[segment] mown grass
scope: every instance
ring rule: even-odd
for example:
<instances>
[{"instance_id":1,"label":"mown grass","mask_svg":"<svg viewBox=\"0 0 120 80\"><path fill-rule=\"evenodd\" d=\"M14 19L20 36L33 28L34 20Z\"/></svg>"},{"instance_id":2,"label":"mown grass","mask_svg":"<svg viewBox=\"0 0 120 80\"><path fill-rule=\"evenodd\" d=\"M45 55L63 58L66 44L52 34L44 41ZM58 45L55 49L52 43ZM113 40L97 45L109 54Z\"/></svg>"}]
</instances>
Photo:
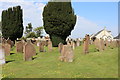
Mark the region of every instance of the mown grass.
<instances>
[{"instance_id":1,"label":"mown grass","mask_svg":"<svg viewBox=\"0 0 120 80\"><path fill-rule=\"evenodd\" d=\"M82 46L76 47L74 51L74 62L70 63L64 62L59 61L58 58L60 55L59 51L58 53L58 48L54 47L52 52L48 52L46 47L46 52L40 52L38 51L38 47L34 46L36 47L37 54L38 55L34 56L34 60L30 61L23 61L23 54L21 53L16 53L15 48L15 46L12 50L11 53L15 53L11 55L6 57L6 61L9 62L4 65L3 66L3 74L2 74L4 78L117 78L118 76L118 48L111 49L109 48L104 51L100 52L98 52L93 48L95 48L94 45L90 45L90 53L86 55L84 54L83 53Z\"/></svg>"}]
</instances>

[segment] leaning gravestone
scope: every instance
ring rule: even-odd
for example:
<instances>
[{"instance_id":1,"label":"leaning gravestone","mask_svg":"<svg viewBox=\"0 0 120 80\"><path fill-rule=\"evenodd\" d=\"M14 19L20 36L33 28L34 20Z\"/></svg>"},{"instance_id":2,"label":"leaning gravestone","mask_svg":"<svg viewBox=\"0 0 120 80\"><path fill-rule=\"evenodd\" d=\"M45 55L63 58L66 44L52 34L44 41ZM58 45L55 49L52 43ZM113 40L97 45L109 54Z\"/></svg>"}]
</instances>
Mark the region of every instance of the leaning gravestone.
<instances>
[{"instance_id":1,"label":"leaning gravestone","mask_svg":"<svg viewBox=\"0 0 120 80\"><path fill-rule=\"evenodd\" d=\"M17 52L21 52L22 54L23 50L23 42L22 41L18 41L16 44L16 50Z\"/></svg>"},{"instance_id":2,"label":"leaning gravestone","mask_svg":"<svg viewBox=\"0 0 120 80\"><path fill-rule=\"evenodd\" d=\"M4 46L1 46L0 44L0 65L6 64L5 63L5 57Z\"/></svg>"},{"instance_id":3,"label":"leaning gravestone","mask_svg":"<svg viewBox=\"0 0 120 80\"><path fill-rule=\"evenodd\" d=\"M90 36L88 35L86 35L83 42L83 52L86 53L84 54L89 53L89 46Z\"/></svg>"},{"instance_id":4,"label":"leaning gravestone","mask_svg":"<svg viewBox=\"0 0 120 80\"><path fill-rule=\"evenodd\" d=\"M10 55L10 51L11 47L10 44L6 43L4 45L5 56L9 56Z\"/></svg>"},{"instance_id":5,"label":"leaning gravestone","mask_svg":"<svg viewBox=\"0 0 120 80\"><path fill-rule=\"evenodd\" d=\"M26 43L24 47L24 54L23 59L26 61L32 60L32 56L35 56L36 55L36 51L33 44L29 41L29 42Z\"/></svg>"},{"instance_id":6,"label":"leaning gravestone","mask_svg":"<svg viewBox=\"0 0 120 80\"><path fill-rule=\"evenodd\" d=\"M72 49L70 45L63 45L61 53L61 56L59 58L60 61L69 62L73 62L73 60L74 54Z\"/></svg>"},{"instance_id":7,"label":"leaning gravestone","mask_svg":"<svg viewBox=\"0 0 120 80\"><path fill-rule=\"evenodd\" d=\"M39 51L41 52L45 52L44 47L45 46L43 41L39 42Z\"/></svg>"},{"instance_id":8,"label":"leaning gravestone","mask_svg":"<svg viewBox=\"0 0 120 80\"><path fill-rule=\"evenodd\" d=\"M58 45L59 52L61 53L63 45L64 44L60 43Z\"/></svg>"},{"instance_id":9,"label":"leaning gravestone","mask_svg":"<svg viewBox=\"0 0 120 80\"><path fill-rule=\"evenodd\" d=\"M11 48L12 46L12 41L9 39L7 39L7 43L10 44Z\"/></svg>"},{"instance_id":10,"label":"leaning gravestone","mask_svg":"<svg viewBox=\"0 0 120 80\"><path fill-rule=\"evenodd\" d=\"M48 44L48 51L52 51L52 43L49 39Z\"/></svg>"},{"instance_id":11,"label":"leaning gravestone","mask_svg":"<svg viewBox=\"0 0 120 80\"><path fill-rule=\"evenodd\" d=\"M75 42L73 41L71 41L71 45L73 50L75 49Z\"/></svg>"}]
</instances>

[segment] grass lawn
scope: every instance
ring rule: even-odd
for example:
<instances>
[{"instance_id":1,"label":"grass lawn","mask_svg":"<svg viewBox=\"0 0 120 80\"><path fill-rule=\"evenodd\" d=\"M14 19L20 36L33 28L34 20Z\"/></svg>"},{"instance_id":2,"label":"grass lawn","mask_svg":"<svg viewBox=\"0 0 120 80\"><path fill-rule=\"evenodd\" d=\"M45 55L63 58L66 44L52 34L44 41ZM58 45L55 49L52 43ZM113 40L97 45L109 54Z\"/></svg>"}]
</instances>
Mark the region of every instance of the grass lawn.
<instances>
[{"instance_id":1,"label":"grass lawn","mask_svg":"<svg viewBox=\"0 0 120 80\"><path fill-rule=\"evenodd\" d=\"M21 53L16 53L15 48L15 46L12 51L11 50L12 55L6 57L6 61L9 63L4 64L2 68L3 72L2 73L3 78L117 78L118 76L118 48L110 49L109 47L107 50L100 52L98 52L95 50L93 45L90 45L90 53L86 55L85 56L82 52L82 46L76 47L76 49L74 51L74 62L70 63L64 62L60 62L58 59L58 58L60 55L59 51L58 53L58 48L56 48L54 47L52 52L47 52L49 51L43 52L38 52L38 47L34 46L36 47L37 54L38 55L34 56L34 60L30 61L23 61L23 54ZM47 51L47 48L46 49Z\"/></svg>"}]
</instances>

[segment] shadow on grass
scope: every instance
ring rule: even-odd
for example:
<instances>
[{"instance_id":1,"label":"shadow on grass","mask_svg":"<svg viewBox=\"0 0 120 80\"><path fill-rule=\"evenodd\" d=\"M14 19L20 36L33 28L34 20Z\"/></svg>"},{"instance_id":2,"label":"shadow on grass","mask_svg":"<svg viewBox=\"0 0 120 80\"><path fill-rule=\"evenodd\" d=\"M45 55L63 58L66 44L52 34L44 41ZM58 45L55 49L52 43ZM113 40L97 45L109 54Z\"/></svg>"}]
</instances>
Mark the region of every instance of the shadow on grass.
<instances>
[{"instance_id":1,"label":"shadow on grass","mask_svg":"<svg viewBox=\"0 0 120 80\"><path fill-rule=\"evenodd\" d=\"M10 53L10 55L16 54L14 53Z\"/></svg>"},{"instance_id":2,"label":"shadow on grass","mask_svg":"<svg viewBox=\"0 0 120 80\"><path fill-rule=\"evenodd\" d=\"M38 57L33 57L32 60L36 59Z\"/></svg>"},{"instance_id":3,"label":"shadow on grass","mask_svg":"<svg viewBox=\"0 0 120 80\"><path fill-rule=\"evenodd\" d=\"M5 62L8 63L15 61L16 60L10 60L8 61Z\"/></svg>"}]
</instances>

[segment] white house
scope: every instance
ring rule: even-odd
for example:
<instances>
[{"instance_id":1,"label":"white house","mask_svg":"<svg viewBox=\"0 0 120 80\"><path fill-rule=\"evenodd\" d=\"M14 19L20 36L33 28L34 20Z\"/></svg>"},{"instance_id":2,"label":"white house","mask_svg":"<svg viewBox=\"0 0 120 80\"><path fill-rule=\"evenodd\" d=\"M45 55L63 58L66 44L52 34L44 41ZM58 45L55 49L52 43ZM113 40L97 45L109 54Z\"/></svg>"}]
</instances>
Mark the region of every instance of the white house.
<instances>
[{"instance_id":1,"label":"white house","mask_svg":"<svg viewBox=\"0 0 120 80\"><path fill-rule=\"evenodd\" d=\"M92 33L91 38L96 38L100 39L101 38L105 40L105 39L110 40L114 38L111 33L112 32L105 29L107 28L104 28L104 29L100 31L93 35Z\"/></svg>"}]
</instances>

